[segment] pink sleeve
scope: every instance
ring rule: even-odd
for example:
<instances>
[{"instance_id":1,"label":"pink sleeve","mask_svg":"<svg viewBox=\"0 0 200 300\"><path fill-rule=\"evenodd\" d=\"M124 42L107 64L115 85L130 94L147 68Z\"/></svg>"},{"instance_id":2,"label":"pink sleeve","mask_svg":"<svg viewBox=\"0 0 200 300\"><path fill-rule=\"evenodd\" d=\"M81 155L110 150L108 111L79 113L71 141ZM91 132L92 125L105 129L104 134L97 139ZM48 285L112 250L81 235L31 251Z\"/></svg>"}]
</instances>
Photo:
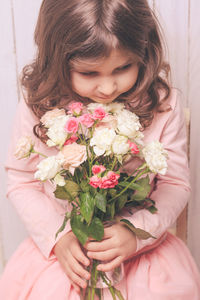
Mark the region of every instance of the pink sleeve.
<instances>
[{"instance_id":1,"label":"pink sleeve","mask_svg":"<svg viewBox=\"0 0 200 300\"><path fill-rule=\"evenodd\" d=\"M168 162L168 170L165 176L158 175L157 178L156 190L151 193L151 199L155 200L158 211L156 214L152 214L145 210L138 211L132 216L127 218L137 227L141 228L149 232L157 238L161 237L169 227L173 225L179 215L185 206L189 198L190 193L189 175L187 153L187 144L185 123L183 111L179 99L177 99L177 94L174 94L172 104L171 102L172 109L169 113L165 113L169 116L167 118L163 117L163 114L158 115L158 119L155 125L161 131L159 139L161 143L163 143L164 147L168 152L169 157ZM137 239L137 252L142 249L155 243L155 239L149 238L151 239L143 240ZM156 137L156 133L152 133L152 137Z\"/></svg>"},{"instance_id":2,"label":"pink sleeve","mask_svg":"<svg viewBox=\"0 0 200 300\"><path fill-rule=\"evenodd\" d=\"M15 207L22 220L23 221L28 232L45 257L49 258L54 256L50 253L56 242L55 237L56 232L63 222L63 217L55 208L52 200L45 194L42 183L34 179L34 175L39 159L38 155L33 155L27 159L17 160L13 154L15 151L16 144L20 137L25 136L31 136L35 142L35 148L43 153L45 153L47 147L38 139L33 135L33 126L38 123L38 121L32 112L22 100L18 106L18 108L14 124L13 133L6 164L7 175L7 195ZM71 229L68 221L68 225L59 237L59 238Z\"/></svg>"}]
</instances>

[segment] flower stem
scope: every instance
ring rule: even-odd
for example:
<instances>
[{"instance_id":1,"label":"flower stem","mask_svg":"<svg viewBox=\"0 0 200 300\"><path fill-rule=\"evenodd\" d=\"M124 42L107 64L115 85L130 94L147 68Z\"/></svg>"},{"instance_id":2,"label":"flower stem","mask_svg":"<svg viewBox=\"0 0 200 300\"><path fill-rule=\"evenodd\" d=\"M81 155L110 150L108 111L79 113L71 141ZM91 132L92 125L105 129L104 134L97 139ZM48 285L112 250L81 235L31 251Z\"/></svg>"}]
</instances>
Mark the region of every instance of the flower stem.
<instances>
[{"instance_id":1,"label":"flower stem","mask_svg":"<svg viewBox=\"0 0 200 300\"><path fill-rule=\"evenodd\" d=\"M145 168L145 169L138 173L136 177L134 177L134 178L121 192L109 200L109 202L111 202L115 199L121 196L129 187L129 186L142 176L143 174L148 173L149 169L147 168Z\"/></svg>"},{"instance_id":2,"label":"flower stem","mask_svg":"<svg viewBox=\"0 0 200 300\"><path fill-rule=\"evenodd\" d=\"M34 147L31 151L31 153L38 154L43 157L45 158L49 157L40 152L34 150Z\"/></svg>"},{"instance_id":3,"label":"flower stem","mask_svg":"<svg viewBox=\"0 0 200 300\"><path fill-rule=\"evenodd\" d=\"M111 168L111 170L113 170L116 164L117 159L115 155Z\"/></svg>"},{"instance_id":4,"label":"flower stem","mask_svg":"<svg viewBox=\"0 0 200 300\"><path fill-rule=\"evenodd\" d=\"M139 167L134 170L131 174L131 175L127 177L124 181L128 181L132 176L140 170L142 170L147 167L147 164L145 163L143 164Z\"/></svg>"}]
</instances>

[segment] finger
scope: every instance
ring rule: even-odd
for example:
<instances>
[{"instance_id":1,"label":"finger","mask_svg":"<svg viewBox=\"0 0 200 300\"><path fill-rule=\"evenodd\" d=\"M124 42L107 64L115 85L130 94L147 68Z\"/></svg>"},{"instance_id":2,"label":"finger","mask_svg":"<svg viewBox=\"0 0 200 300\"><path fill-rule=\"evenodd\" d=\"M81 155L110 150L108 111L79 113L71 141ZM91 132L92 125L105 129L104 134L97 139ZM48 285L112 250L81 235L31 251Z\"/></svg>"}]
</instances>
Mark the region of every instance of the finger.
<instances>
[{"instance_id":1,"label":"finger","mask_svg":"<svg viewBox=\"0 0 200 300\"><path fill-rule=\"evenodd\" d=\"M87 285L86 281L79 277L76 273L72 272L71 272L70 276L70 280L73 282L73 286L74 284L79 287L86 288L87 286Z\"/></svg>"},{"instance_id":2,"label":"finger","mask_svg":"<svg viewBox=\"0 0 200 300\"><path fill-rule=\"evenodd\" d=\"M117 249L108 249L110 250L99 252L90 252L89 250L88 254L88 258L89 256L90 258L104 261L112 260L118 256Z\"/></svg>"},{"instance_id":3,"label":"finger","mask_svg":"<svg viewBox=\"0 0 200 300\"><path fill-rule=\"evenodd\" d=\"M72 271L81 278L87 280L91 279L90 278L90 273L85 270L83 266L80 264L79 263L76 259L76 258L72 257L74 256L72 254L71 258L68 263Z\"/></svg>"},{"instance_id":4,"label":"finger","mask_svg":"<svg viewBox=\"0 0 200 300\"><path fill-rule=\"evenodd\" d=\"M113 260L105 264L99 264L97 268L100 272L101 271L105 272L110 271L117 267L123 262L123 258L120 256L117 257Z\"/></svg>"},{"instance_id":5,"label":"finger","mask_svg":"<svg viewBox=\"0 0 200 300\"><path fill-rule=\"evenodd\" d=\"M75 246L72 253L76 260L77 260L81 263L86 266L88 266L90 263L89 259L85 256L79 245L76 248Z\"/></svg>"},{"instance_id":6,"label":"finger","mask_svg":"<svg viewBox=\"0 0 200 300\"><path fill-rule=\"evenodd\" d=\"M79 294L80 292L80 287L76 284L72 282L72 285L77 293Z\"/></svg>"},{"instance_id":7,"label":"finger","mask_svg":"<svg viewBox=\"0 0 200 300\"><path fill-rule=\"evenodd\" d=\"M109 249L110 249L110 247L111 239L106 239L100 242L88 242L85 246L86 249L90 251L105 251Z\"/></svg>"}]
</instances>

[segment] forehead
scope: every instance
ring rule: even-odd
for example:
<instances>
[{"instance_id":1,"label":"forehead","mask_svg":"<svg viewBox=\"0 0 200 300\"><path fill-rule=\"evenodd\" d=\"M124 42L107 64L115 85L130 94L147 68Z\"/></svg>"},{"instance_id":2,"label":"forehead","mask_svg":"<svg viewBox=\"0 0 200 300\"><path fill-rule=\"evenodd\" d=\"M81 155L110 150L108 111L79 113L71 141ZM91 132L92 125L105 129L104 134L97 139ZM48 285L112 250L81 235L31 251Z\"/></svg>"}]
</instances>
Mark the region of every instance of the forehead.
<instances>
[{"instance_id":1,"label":"forehead","mask_svg":"<svg viewBox=\"0 0 200 300\"><path fill-rule=\"evenodd\" d=\"M112 49L110 53L107 57L93 58L76 58L71 61L71 66L75 68L93 68L110 67L117 67L124 64L138 60L136 55L130 51L125 49Z\"/></svg>"}]
</instances>

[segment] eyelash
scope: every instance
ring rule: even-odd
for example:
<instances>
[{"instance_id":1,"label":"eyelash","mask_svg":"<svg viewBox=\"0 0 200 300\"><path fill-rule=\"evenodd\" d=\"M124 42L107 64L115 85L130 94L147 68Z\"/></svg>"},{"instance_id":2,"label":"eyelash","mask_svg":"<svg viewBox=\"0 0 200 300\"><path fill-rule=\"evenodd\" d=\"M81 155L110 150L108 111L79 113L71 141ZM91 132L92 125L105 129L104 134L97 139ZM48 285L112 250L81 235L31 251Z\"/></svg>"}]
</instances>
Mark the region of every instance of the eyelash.
<instances>
[{"instance_id":1,"label":"eyelash","mask_svg":"<svg viewBox=\"0 0 200 300\"><path fill-rule=\"evenodd\" d=\"M133 64L128 64L124 66L115 70L118 72L123 72L125 70L129 69L132 65ZM86 76L94 76L98 74L95 72L79 72L81 75Z\"/></svg>"}]
</instances>

